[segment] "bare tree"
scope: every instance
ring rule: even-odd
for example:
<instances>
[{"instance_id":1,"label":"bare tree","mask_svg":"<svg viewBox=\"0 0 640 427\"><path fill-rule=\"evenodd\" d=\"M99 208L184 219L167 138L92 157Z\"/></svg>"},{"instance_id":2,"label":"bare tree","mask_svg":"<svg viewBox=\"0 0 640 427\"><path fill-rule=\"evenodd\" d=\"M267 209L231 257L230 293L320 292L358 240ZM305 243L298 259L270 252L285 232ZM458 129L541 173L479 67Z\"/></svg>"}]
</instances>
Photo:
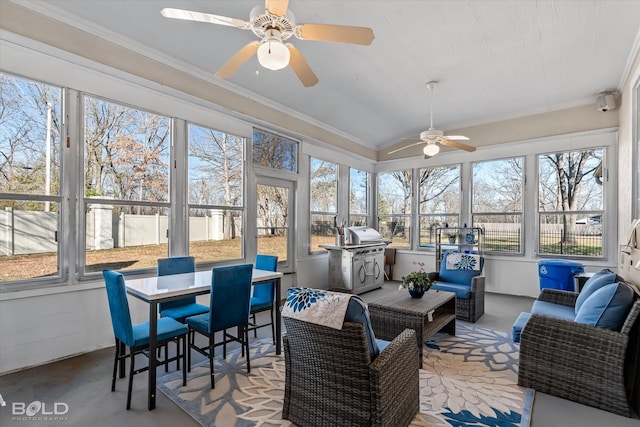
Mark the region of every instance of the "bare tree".
<instances>
[{"instance_id":1,"label":"bare tree","mask_svg":"<svg viewBox=\"0 0 640 427\"><path fill-rule=\"evenodd\" d=\"M333 212L336 210L337 196L337 164L316 159L312 159L310 175L310 199L311 211L322 212Z\"/></svg>"},{"instance_id":2,"label":"bare tree","mask_svg":"<svg viewBox=\"0 0 640 427\"><path fill-rule=\"evenodd\" d=\"M459 212L460 207L459 166L443 166L420 169L420 187L420 213L438 213ZM452 171L458 171L457 173L452 173ZM445 197L448 195L453 197Z\"/></svg>"},{"instance_id":3,"label":"bare tree","mask_svg":"<svg viewBox=\"0 0 640 427\"><path fill-rule=\"evenodd\" d=\"M523 158L511 158L510 159L482 162L474 164L473 197L473 213L499 212L522 212L523 180ZM506 216L503 220L511 218L516 221L516 216Z\"/></svg>"},{"instance_id":4,"label":"bare tree","mask_svg":"<svg viewBox=\"0 0 640 427\"><path fill-rule=\"evenodd\" d=\"M549 176L550 181L554 184L543 190L551 190L544 194L540 194L540 206L542 211L552 202L556 211L568 212L562 215L563 230L562 243L576 244L576 218L577 214L573 213L579 210L581 202L585 204L583 189L588 186L584 179L593 177L593 173L598 167L601 161L601 150L582 150L548 154L540 157L542 158L540 175L547 174L553 174L553 178ZM592 181L591 186L596 184Z\"/></svg>"},{"instance_id":5,"label":"bare tree","mask_svg":"<svg viewBox=\"0 0 640 427\"><path fill-rule=\"evenodd\" d=\"M60 184L60 119L61 89L40 83L27 80L0 73L0 192L8 192L46 195L45 181L49 178L49 194L59 194ZM46 149L47 133L49 131L50 151L49 172L47 177ZM23 207L29 209L41 209L40 204L27 203Z\"/></svg>"},{"instance_id":6,"label":"bare tree","mask_svg":"<svg viewBox=\"0 0 640 427\"><path fill-rule=\"evenodd\" d=\"M242 204L242 195L244 138L201 127L191 126L189 145L190 165L191 181L189 199L190 203L233 207ZM233 210L226 209L223 233L225 239L235 237Z\"/></svg>"},{"instance_id":7,"label":"bare tree","mask_svg":"<svg viewBox=\"0 0 640 427\"><path fill-rule=\"evenodd\" d=\"M168 201L169 119L91 97L85 97L85 125L84 129L85 151L85 190L87 194L112 197L121 200ZM142 213L143 209L139 206L136 213ZM124 210L131 211L132 207Z\"/></svg>"}]
</instances>

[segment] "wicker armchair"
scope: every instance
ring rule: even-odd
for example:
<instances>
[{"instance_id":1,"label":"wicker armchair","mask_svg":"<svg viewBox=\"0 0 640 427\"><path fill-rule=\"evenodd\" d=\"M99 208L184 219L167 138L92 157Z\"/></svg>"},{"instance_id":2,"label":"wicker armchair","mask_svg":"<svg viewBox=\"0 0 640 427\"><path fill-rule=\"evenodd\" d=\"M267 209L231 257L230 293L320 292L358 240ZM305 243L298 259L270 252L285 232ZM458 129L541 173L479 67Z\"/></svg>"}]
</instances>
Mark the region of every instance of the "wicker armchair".
<instances>
[{"instance_id":1,"label":"wicker armchair","mask_svg":"<svg viewBox=\"0 0 640 427\"><path fill-rule=\"evenodd\" d=\"M406 329L398 336L371 362L364 328L361 323L344 322L342 331L285 317L286 334L283 338L286 370L284 403L282 417L299 426L407 426L419 409L418 355L415 331Z\"/></svg>"},{"instance_id":2,"label":"wicker armchair","mask_svg":"<svg viewBox=\"0 0 640 427\"><path fill-rule=\"evenodd\" d=\"M459 320L474 323L485 313L485 276L476 276L471 279L471 285L469 288L469 293L468 298L462 298L456 297L456 319ZM439 281L439 272L429 272L429 278L435 282ZM435 285L431 288L455 292L456 290L451 288Z\"/></svg>"},{"instance_id":3,"label":"wicker armchair","mask_svg":"<svg viewBox=\"0 0 640 427\"><path fill-rule=\"evenodd\" d=\"M620 332L560 319L532 314L521 334L518 385L571 400L628 417L632 416L632 405L638 412L640 396L640 369L638 369L638 359L640 352L640 302L636 299L626 319ZM544 289L538 299L547 302L569 306L574 306L578 293L549 289Z\"/></svg>"}]
</instances>

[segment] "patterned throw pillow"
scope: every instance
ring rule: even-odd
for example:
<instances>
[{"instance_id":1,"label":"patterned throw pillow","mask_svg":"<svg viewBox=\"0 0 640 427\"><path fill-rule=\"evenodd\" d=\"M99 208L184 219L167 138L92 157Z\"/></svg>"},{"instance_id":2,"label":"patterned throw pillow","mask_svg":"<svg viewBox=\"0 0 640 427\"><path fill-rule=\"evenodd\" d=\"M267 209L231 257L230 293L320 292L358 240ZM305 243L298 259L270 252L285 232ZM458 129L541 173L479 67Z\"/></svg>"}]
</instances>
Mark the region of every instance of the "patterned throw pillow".
<instances>
[{"instance_id":1,"label":"patterned throw pillow","mask_svg":"<svg viewBox=\"0 0 640 427\"><path fill-rule=\"evenodd\" d=\"M466 254L446 253L443 258L439 275L438 281L461 284L464 285L471 286L471 282L473 277L481 275L484 262L484 257L473 254ZM458 256L456 255L467 256L472 256L479 259L479 266L475 269L468 269L464 268L456 269L446 269L448 256ZM466 260L464 265L467 265Z\"/></svg>"}]
</instances>

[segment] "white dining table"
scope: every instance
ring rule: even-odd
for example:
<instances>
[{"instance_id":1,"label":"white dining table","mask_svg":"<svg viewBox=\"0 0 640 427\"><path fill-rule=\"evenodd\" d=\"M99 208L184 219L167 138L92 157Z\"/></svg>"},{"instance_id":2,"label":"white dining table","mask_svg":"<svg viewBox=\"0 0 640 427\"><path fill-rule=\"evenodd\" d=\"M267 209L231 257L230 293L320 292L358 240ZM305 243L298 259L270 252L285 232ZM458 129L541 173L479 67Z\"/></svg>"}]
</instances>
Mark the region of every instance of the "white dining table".
<instances>
[{"instance_id":1,"label":"white dining table","mask_svg":"<svg viewBox=\"0 0 640 427\"><path fill-rule=\"evenodd\" d=\"M149 346L148 397L148 409L152 410L156 407L157 330L158 304L161 303L186 297L211 293L211 269L190 273L150 277L137 279L125 280L125 284L127 293L149 304L149 331L150 337ZM274 290L275 330L276 354L281 354L281 314L279 309L281 300L281 279L284 273L262 270L254 268L252 272L252 285L268 282L275 282ZM121 366L121 377L125 370Z\"/></svg>"}]
</instances>

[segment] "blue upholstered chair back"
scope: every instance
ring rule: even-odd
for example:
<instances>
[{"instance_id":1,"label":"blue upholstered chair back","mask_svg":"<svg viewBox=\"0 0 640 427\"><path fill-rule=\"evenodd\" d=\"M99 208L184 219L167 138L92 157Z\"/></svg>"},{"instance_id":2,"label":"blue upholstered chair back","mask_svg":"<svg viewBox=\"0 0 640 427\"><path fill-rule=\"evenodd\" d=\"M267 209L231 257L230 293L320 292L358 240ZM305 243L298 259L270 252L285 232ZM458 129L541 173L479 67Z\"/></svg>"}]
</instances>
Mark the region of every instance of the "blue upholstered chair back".
<instances>
[{"instance_id":1,"label":"blue upholstered chair back","mask_svg":"<svg viewBox=\"0 0 640 427\"><path fill-rule=\"evenodd\" d=\"M253 296L264 302L270 301L272 304L274 297L274 282L267 282L265 283L254 286L253 292ZM256 269L271 271L277 271L278 256L258 254L256 256L255 265Z\"/></svg>"},{"instance_id":2,"label":"blue upholstered chair back","mask_svg":"<svg viewBox=\"0 0 640 427\"><path fill-rule=\"evenodd\" d=\"M460 269L450 270L446 268L447 259L450 253L446 253L443 257L439 274L439 281L461 284L470 286L472 278L482 274L484 262L484 257L480 256L480 263L479 270L467 269L463 267ZM462 254L463 257L468 254Z\"/></svg>"},{"instance_id":3,"label":"blue upholstered chair back","mask_svg":"<svg viewBox=\"0 0 640 427\"><path fill-rule=\"evenodd\" d=\"M107 292L108 300L114 335L117 338L127 346L131 347L134 343L132 323L130 313L125 286L124 278L122 274L111 270L103 270L103 275L105 282Z\"/></svg>"},{"instance_id":4,"label":"blue upholstered chair back","mask_svg":"<svg viewBox=\"0 0 640 427\"><path fill-rule=\"evenodd\" d=\"M157 275L162 276L176 274L190 273L195 272L195 258L191 256L186 256L184 257L174 257L158 259L157 262ZM189 304L193 304L197 301L195 296L191 296L172 301L161 303L159 305L159 310L162 311L171 308L173 308Z\"/></svg>"},{"instance_id":5,"label":"blue upholstered chair back","mask_svg":"<svg viewBox=\"0 0 640 427\"><path fill-rule=\"evenodd\" d=\"M237 265L219 267L212 269L212 274L210 308L210 331L217 331L241 325L248 325L249 317L249 310L252 281L252 264L241 264Z\"/></svg>"}]
</instances>

